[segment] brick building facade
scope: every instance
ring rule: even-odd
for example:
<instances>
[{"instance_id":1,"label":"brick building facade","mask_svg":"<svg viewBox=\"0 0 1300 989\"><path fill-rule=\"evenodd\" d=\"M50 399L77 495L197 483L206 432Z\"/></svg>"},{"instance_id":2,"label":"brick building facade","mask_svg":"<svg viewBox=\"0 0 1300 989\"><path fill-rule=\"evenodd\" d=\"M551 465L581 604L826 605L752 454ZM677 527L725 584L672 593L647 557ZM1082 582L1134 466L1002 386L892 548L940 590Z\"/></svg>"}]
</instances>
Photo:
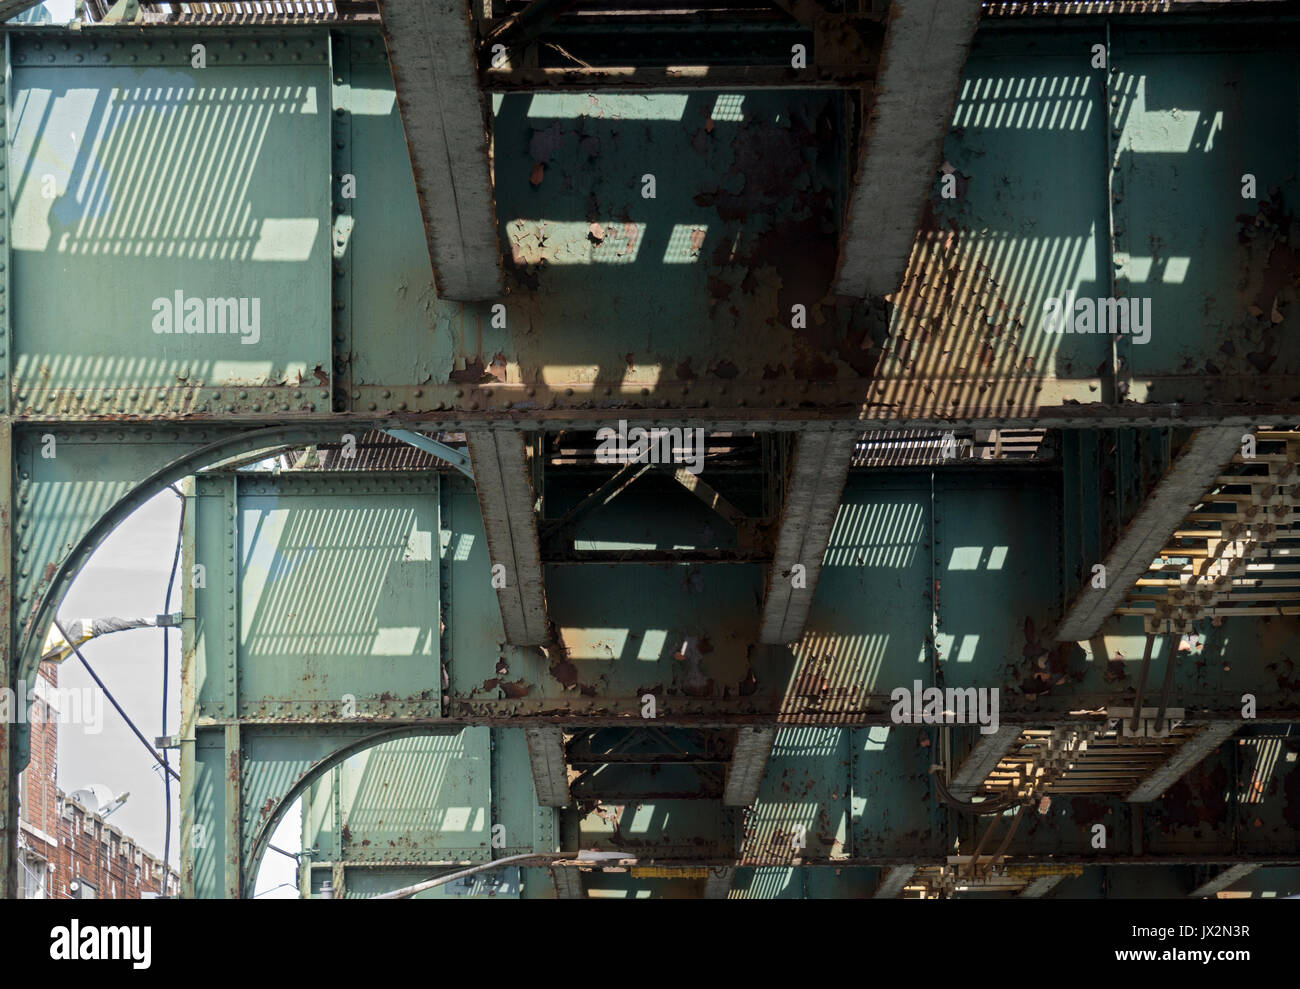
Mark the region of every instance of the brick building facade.
<instances>
[{"instance_id":1,"label":"brick building facade","mask_svg":"<svg viewBox=\"0 0 1300 989\"><path fill-rule=\"evenodd\" d=\"M137 899L145 895L176 895L180 884L177 872L165 870L161 860L147 853L91 809L64 793L57 785L58 720L57 699L57 664L42 663L32 693L35 697L30 714L31 759L19 780L20 817L19 894L26 898L98 898Z\"/></svg>"}]
</instances>

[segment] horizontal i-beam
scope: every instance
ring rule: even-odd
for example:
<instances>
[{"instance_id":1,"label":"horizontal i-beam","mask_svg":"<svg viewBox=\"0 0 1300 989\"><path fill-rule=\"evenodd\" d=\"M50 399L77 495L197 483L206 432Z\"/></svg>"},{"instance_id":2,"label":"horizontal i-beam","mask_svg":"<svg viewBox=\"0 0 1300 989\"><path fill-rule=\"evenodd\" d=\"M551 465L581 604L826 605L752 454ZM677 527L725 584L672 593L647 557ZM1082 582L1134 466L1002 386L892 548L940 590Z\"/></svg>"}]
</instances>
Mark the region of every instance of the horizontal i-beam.
<instances>
[{"instance_id":1,"label":"horizontal i-beam","mask_svg":"<svg viewBox=\"0 0 1300 989\"><path fill-rule=\"evenodd\" d=\"M0 0L0 21L5 21L10 19L32 7L36 6L41 0Z\"/></svg>"},{"instance_id":2,"label":"horizontal i-beam","mask_svg":"<svg viewBox=\"0 0 1300 989\"><path fill-rule=\"evenodd\" d=\"M723 801L724 806L747 807L754 803L776 736L776 727L741 727L738 731L732 760L727 769Z\"/></svg>"},{"instance_id":3,"label":"horizontal i-beam","mask_svg":"<svg viewBox=\"0 0 1300 989\"><path fill-rule=\"evenodd\" d=\"M558 899L581 899L585 898L580 872L576 868L557 866L551 869L553 879Z\"/></svg>"},{"instance_id":4,"label":"horizontal i-beam","mask_svg":"<svg viewBox=\"0 0 1300 989\"><path fill-rule=\"evenodd\" d=\"M857 175L850 199L836 282L837 294L862 297L884 295L898 290L911 250L925 199L932 185L944 139L948 133L960 78L981 11L980 0L892 0L872 106L860 140Z\"/></svg>"},{"instance_id":5,"label":"horizontal i-beam","mask_svg":"<svg viewBox=\"0 0 1300 989\"><path fill-rule=\"evenodd\" d=\"M515 431L479 431L466 434L483 520L496 591L507 641L515 645L544 645L547 641L546 605L533 489L523 433ZM505 568L503 573L496 571L497 564Z\"/></svg>"},{"instance_id":6,"label":"horizontal i-beam","mask_svg":"<svg viewBox=\"0 0 1300 989\"><path fill-rule=\"evenodd\" d=\"M734 880L735 872L735 867L717 867L709 869L709 873L706 879L703 896L704 899L727 899Z\"/></svg>"},{"instance_id":7,"label":"horizontal i-beam","mask_svg":"<svg viewBox=\"0 0 1300 989\"><path fill-rule=\"evenodd\" d=\"M1169 759L1159 767L1131 793L1125 799L1130 802L1149 802L1157 799L1173 784L1207 757L1232 735L1239 726L1239 722L1229 721L1214 721L1207 724L1199 733L1179 747Z\"/></svg>"},{"instance_id":8,"label":"horizontal i-beam","mask_svg":"<svg viewBox=\"0 0 1300 989\"><path fill-rule=\"evenodd\" d=\"M893 899L898 897L917 869L916 865L894 866L886 871L873 895L873 898L888 899Z\"/></svg>"},{"instance_id":9,"label":"horizontal i-beam","mask_svg":"<svg viewBox=\"0 0 1300 989\"><path fill-rule=\"evenodd\" d=\"M760 627L760 641L765 644L789 643L801 638L829 541L857 439L853 432L801 432L797 437L783 504L773 563L769 572Z\"/></svg>"},{"instance_id":10,"label":"horizontal i-beam","mask_svg":"<svg viewBox=\"0 0 1300 989\"><path fill-rule=\"evenodd\" d=\"M571 803L564 749L562 728L554 725L525 728L525 738L538 802L541 806L564 807Z\"/></svg>"},{"instance_id":11,"label":"horizontal i-beam","mask_svg":"<svg viewBox=\"0 0 1300 989\"><path fill-rule=\"evenodd\" d=\"M1254 872L1259 868L1258 864L1239 863L1230 866L1200 885L1189 894L1189 898L1201 898L1214 896Z\"/></svg>"},{"instance_id":12,"label":"horizontal i-beam","mask_svg":"<svg viewBox=\"0 0 1300 989\"><path fill-rule=\"evenodd\" d=\"M382 22L437 289L441 298L457 301L482 301L501 297L503 290L484 102L475 59L475 40L467 0L382 0Z\"/></svg>"},{"instance_id":13,"label":"horizontal i-beam","mask_svg":"<svg viewBox=\"0 0 1300 989\"><path fill-rule=\"evenodd\" d=\"M1066 878L1062 875L1053 875L1051 876L1040 876L1032 880L1019 895L1019 898L1030 899L1043 898Z\"/></svg>"},{"instance_id":14,"label":"horizontal i-beam","mask_svg":"<svg viewBox=\"0 0 1300 989\"><path fill-rule=\"evenodd\" d=\"M993 734L981 734L976 745L964 761L948 787L953 796L965 801L970 801L1019 736L1023 726L1002 724Z\"/></svg>"},{"instance_id":15,"label":"horizontal i-beam","mask_svg":"<svg viewBox=\"0 0 1300 989\"><path fill-rule=\"evenodd\" d=\"M1105 588L1093 588L1090 581L1078 595L1057 630L1057 640L1078 642L1092 638L1120 605L1136 582L1149 568L1191 510L1204 499L1217 477L1239 449L1245 431L1239 427L1200 428L1191 436L1132 521L1102 562L1105 568Z\"/></svg>"}]
</instances>

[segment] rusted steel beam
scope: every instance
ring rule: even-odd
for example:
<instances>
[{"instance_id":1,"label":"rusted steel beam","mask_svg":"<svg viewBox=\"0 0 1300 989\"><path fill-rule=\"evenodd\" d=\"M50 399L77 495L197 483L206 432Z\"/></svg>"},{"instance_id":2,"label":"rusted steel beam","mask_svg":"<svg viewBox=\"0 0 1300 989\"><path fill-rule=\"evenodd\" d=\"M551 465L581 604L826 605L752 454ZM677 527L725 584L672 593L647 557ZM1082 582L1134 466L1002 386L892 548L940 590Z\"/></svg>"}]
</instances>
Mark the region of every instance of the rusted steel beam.
<instances>
[{"instance_id":1,"label":"rusted steel beam","mask_svg":"<svg viewBox=\"0 0 1300 989\"><path fill-rule=\"evenodd\" d=\"M1230 721L1213 721L1208 724L1194 737L1185 743L1158 769L1145 780L1125 798L1129 802L1146 802L1155 800L1190 770L1199 764L1235 732L1240 726L1240 722Z\"/></svg>"},{"instance_id":2,"label":"rusted steel beam","mask_svg":"<svg viewBox=\"0 0 1300 989\"><path fill-rule=\"evenodd\" d=\"M1187 442L1162 479L1158 482L1140 511L1101 563L1105 566L1105 587L1093 588L1090 580L1079 593L1057 630L1057 641L1081 641L1091 638L1114 613L1139 578L1143 576L1190 511L1202 500L1216 477L1240 447L1244 431L1239 427L1199 429Z\"/></svg>"},{"instance_id":3,"label":"rusted steel beam","mask_svg":"<svg viewBox=\"0 0 1300 989\"><path fill-rule=\"evenodd\" d=\"M856 435L826 432L802 432L797 439L785 494L773 563L769 571L760 628L760 641L766 645L793 642L802 635L856 444Z\"/></svg>"},{"instance_id":4,"label":"rusted steel beam","mask_svg":"<svg viewBox=\"0 0 1300 989\"><path fill-rule=\"evenodd\" d=\"M562 731L559 726L537 726L525 728L526 744L538 802L541 806L564 807L570 803L570 799Z\"/></svg>"},{"instance_id":5,"label":"rusted steel beam","mask_svg":"<svg viewBox=\"0 0 1300 989\"><path fill-rule=\"evenodd\" d=\"M747 727L739 729L732 761L727 770L723 804L727 806L748 806L754 802L776 737L776 727Z\"/></svg>"},{"instance_id":6,"label":"rusted steel beam","mask_svg":"<svg viewBox=\"0 0 1300 989\"><path fill-rule=\"evenodd\" d=\"M540 526L543 535L549 539L553 536L562 536L572 525L592 511L613 501L639 478L653 468L652 464L633 461L624 465L560 518L546 521Z\"/></svg>"},{"instance_id":7,"label":"rusted steel beam","mask_svg":"<svg viewBox=\"0 0 1300 989\"><path fill-rule=\"evenodd\" d=\"M541 645L547 642L546 605L531 474L523 433L508 431L479 431L466 433L492 566L504 567L504 581L494 581L507 641L516 645Z\"/></svg>"},{"instance_id":8,"label":"rusted steel beam","mask_svg":"<svg viewBox=\"0 0 1300 989\"><path fill-rule=\"evenodd\" d=\"M443 298L458 301L482 301L502 296L503 286L483 93L479 86L469 5L463 0L384 0L380 11L438 293Z\"/></svg>"},{"instance_id":9,"label":"rusted steel beam","mask_svg":"<svg viewBox=\"0 0 1300 989\"><path fill-rule=\"evenodd\" d=\"M958 798L969 801L978 791L989 775L1018 739L1022 730L1021 726L1004 724L991 734L981 734L976 745L963 762L949 785L949 790Z\"/></svg>"},{"instance_id":10,"label":"rusted steel beam","mask_svg":"<svg viewBox=\"0 0 1300 989\"><path fill-rule=\"evenodd\" d=\"M740 527L746 520L746 516L699 476L681 468L669 472L671 477L686 490L697 498L721 518L734 527Z\"/></svg>"},{"instance_id":11,"label":"rusted steel beam","mask_svg":"<svg viewBox=\"0 0 1300 989\"><path fill-rule=\"evenodd\" d=\"M483 42L483 47L490 52L493 46L498 44L517 49L536 39L569 10L578 0L533 0L530 4L521 11L504 19L490 29Z\"/></svg>"},{"instance_id":12,"label":"rusted steel beam","mask_svg":"<svg viewBox=\"0 0 1300 989\"><path fill-rule=\"evenodd\" d=\"M1065 877L1061 875L1041 876L1031 881L1019 895L1019 898L1032 899L1044 897L1054 889Z\"/></svg>"},{"instance_id":13,"label":"rusted steel beam","mask_svg":"<svg viewBox=\"0 0 1300 989\"><path fill-rule=\"evenodd\" d=\"M979 0L892 0L883 50L868 122L862 128L856 182L850 199L835 282L837 294L862 297L885 295L898 288L912 248L917 227L951 117L964 63L980 16Z\"/></svg>"},{"instance_id":14,"label":"rusted steel beam","mask_svg":"<svg viewBox=\"0 0 1300 989\"><path fill-rule=\"evenodd\" d=\"M673 91L695 88L732 91L767 89L844 89L869 87L874 73L866 65L847 70L841 76L827 78L815 69L797 69L786 66L730 66L680 65L676 66L606 66L582 68L543 67L537 68L487 68L482 74L482 89L492 92L534 92L560 90L581 92L624 91L644 92Z\"/></svg>"},{"instance_id":15,"label":"rusted steel beam","mask_svg":"<svg viewBox=\"0 0 1300 989\"><path fill-rule=\"evenodd\" d=\"M1255 864L1239 863L1223 870L1210 879L1196 887L1188 896L1192 898L1212 897L1254 872L1260 867Z\"/></svg>"},{"instance_id":16,"label":"rusted steel beam","mask_svg":"<svg viewBox=\"0 0 1300 989\"><path fill-rule=\"evenodd\" d=\"M772 553L761 548L745 549L649 550L581 550L562 547L553 547L549 545L541 560L548 564L625 564L670 566L688 564L749 564L766 562L772 559Z\"/></svg>"},{"instance_id":17,"label":"rusted steel beam","mask_svg":"<svg viewBox=\"0 0 1300 989\"><path fill-rule=\"evenodd\" d=\"M581 874L578 869L562 867L553 867L551 871L557 894L558 899L581 899L585 897L582 885Z\"/></svg>"},{"instance_id":18,"label":"rusted steel beam","mask_svg":"<svg viewBox=\"0 0 1300 989\"><path fill-rule=\"evenodd\" d=\"M709 870L709 874L705 882L703 899L726 899L733 883L735 872L735 867L722 867Z\"/></svg>"},{"instance_id":19,"label":"rusted steel beam","mask_svg":"<svg viewBox=\"0 0 1300 989\"><path fill-rule=\"evenodd\" d=\"M37 6L40 0L0 0L0 22L14 17L28 9Z\"/></svg>"},{"instance_id":20,"label":"rusted steel beam","mask_svg":"<svg viewBox=\"0 0 1300 989\"><path fill-rule=\"evenodd\" d=\"M872 898L892 899L898 897L907 883L916 871L917 865L902 865L889 868L881 880Z\"/></svg>"}]
</instances>

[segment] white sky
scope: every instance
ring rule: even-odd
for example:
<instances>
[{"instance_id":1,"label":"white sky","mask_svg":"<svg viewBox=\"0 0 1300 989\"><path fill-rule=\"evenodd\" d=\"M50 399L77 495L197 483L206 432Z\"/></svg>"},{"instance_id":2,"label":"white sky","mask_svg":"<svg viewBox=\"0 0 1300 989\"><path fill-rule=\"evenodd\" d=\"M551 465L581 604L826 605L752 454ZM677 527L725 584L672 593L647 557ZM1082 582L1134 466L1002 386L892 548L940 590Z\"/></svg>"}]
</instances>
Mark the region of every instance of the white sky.
<instances>
[{"instance_id":1,"label":"white sky","mask_svg":"<svg viewBox=\"0 0 1300 989\"><path fill-rule=\"evenodd\" d=\"M162 613L179 518L180 501L168 490L151 499L109 536L78 576L58 612L65 625L76 618L110 617L152 617ZM113 824L157 857L163 855L164 789L160 768L105 699L100 734L91 734L83 725L59 724L58 784L66 792L94 783L104 783L116 795L129 791L130 799L109 818ZM161 716L163 635L170 635L168 733L179 731L181 642L179 630L146 629L120 632L86 642L81 651L150 743L162 732ZM257 892L296 880L293 860L269 851L258 877ZM274 843L290 852L301 848L299 809L292 808L278 832ZM58 676L60 688L93 688L93 682L74 656L63 663ZM172 867L179 867L179 784L172 780ZM282 887L266 897L295 897L296 890ZM179 576L170 611L181 611ZM179 751L171 751L171 763L179 772Z\"/></svg>"}]
</instances>

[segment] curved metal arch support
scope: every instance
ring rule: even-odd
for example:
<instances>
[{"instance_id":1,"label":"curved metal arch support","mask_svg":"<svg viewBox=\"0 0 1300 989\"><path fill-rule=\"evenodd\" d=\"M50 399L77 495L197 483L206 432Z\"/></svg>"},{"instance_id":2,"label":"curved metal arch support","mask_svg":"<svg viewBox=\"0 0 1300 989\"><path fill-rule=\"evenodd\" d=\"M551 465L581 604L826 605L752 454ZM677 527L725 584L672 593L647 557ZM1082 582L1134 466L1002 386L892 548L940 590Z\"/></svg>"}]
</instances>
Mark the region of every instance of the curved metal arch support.
<instances>
[{"instance_id":1,"label":"curved metal arch support","mask_svg":"<svg viewBox=\"0 0 1300 989\"><path fill-rule=\"evenodd\" d=\"M218 461L282 443L310 443L336 431L341 424L320 423L309 425L299 423L248 429L166 427L158 428L83 427L73 430L34 426L14 428L14 474L15 576L12 600L17 677L32 678L39 662L39 647L58 607L73 580L96 549L121 522L163 488ZM348 422L349 429L365 429L370 424Z\"/></svg>"},{"instance_id":2,"label":"curved metal arch support","mask_svg":"<svg viewBox=\"0 0 1300 989\"><path fill-rule=\"evenodd\" d=\"M327 772L357 754L390 741L411 736L456 735L466 726L439 722L388 727L358 726L354 729L279 726L255 728L232 725L199 728L182 743L182 896L186 898L250 898L260 866L273 834L290 806Z\"/></svg>"}]
</instances>

